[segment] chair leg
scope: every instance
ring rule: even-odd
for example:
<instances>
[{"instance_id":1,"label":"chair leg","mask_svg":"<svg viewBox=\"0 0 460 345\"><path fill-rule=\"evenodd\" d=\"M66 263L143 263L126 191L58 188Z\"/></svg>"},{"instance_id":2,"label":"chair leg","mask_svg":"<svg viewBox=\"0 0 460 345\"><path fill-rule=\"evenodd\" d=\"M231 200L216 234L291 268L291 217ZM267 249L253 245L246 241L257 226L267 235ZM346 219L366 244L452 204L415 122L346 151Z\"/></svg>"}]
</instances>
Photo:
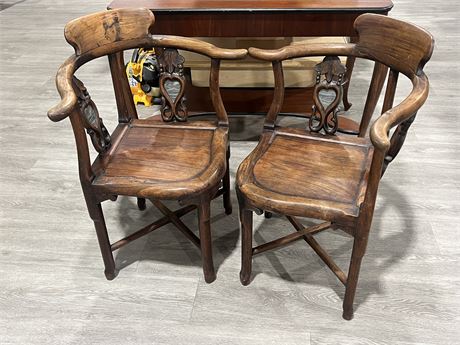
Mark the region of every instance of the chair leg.
<instances>
[{"instance_id":1,"label":"chair leg","mask_svg":"<svg viewBox=\"0 0 460 345\"><path fill-rule=\"evenodd\" d=\"M146 199L144 198L137 198L137 203L139 210L141 210L142 211L146 209Z\"/></svg>"},{"instance_id":2,"label":"chair leg","mask_svg":"<svg viewBox=\"0 0 460 345\"><path fill-rule=\"evenodd\" d=\"M224 189L223 197L223 201L225 212L229 216L232 212L231 194L230 191L230 177L229 164L230 152L228 148L227 153L227 166L225 174L223 178L223 191Z\"/></svg>"},{"instance_id":3,"label":"chair leg","mask_svg":"<svg viewBox=\"0 0 460 345\"><path fill-rule=\"evenodd\" d=\"M367 235L364 237L356 237L354 241L350 264L348 274L345 295L343 305L343 318L350 321L353 317L353 304L360 271L361 263L366 249L368 236Z\"/></svg>"},{"instance_id":4,"label":"chair leg","mask_svg":"<svg viewBox=\"0 0 460 345\"><path fill-rule=\"evenodd\" d=\"M253 216L253 212L249 210L243 209L240 208L240 220L242 236L242 265L240 273L240 280L243 285L247 285L250 283L252 267L252 238Z\"/></svg>"},{"instance_id":5,"label":"chair leg","mask_svg":"<svg viewBox=\"0 0 460 345\"><path fill-rule=\"evenodd\" d=\"M87 202L89 212L94 224L96 232L101 253L105 267L105 271L104 272L107 280L112 280L116 277L117 273L108 235L102 208L100 203Z\"/></svg>"},{"instance_id":6,"label":"chair leg","mask_svg":"<svg viewBox=\"0 0 460 345\"><path fill-rule=\"evenodd\" d=\"M214 269L212 253L212 244L210 228L210 201L203 201L198 207L199 229L202 260L203 270L206 283L212 283L216 278L216 274Z\"/></svg>"}]
</instances>

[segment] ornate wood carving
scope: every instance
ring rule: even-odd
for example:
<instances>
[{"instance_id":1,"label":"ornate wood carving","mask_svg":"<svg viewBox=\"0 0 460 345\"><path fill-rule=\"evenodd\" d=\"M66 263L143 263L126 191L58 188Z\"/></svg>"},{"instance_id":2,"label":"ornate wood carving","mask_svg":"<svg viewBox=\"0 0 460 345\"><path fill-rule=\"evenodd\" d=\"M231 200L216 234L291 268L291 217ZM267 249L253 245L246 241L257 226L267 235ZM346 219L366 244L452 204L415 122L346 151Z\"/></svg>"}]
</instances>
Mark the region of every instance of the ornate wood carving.
<instances>
[{"instance_id":1,"label":"ornate wood carving","mask_svg":"<svg viewBox=\"0 0 460 345\"><path fill-rule=\"evenodd\" d=\"M91 139L93 145L97 152L102 153L106 151L111 145L111 138L108 131L99 115L96 105L92 100L86 88L82 82L75 77L73 77L74 83L76 87L78 95L78 103L84 127L85 127Z\"/></svg>"},{"instance_id":2,"label":"ornate wood carving","mask_svg":"<svg viewBox=\"0 0 460 345\"><path fill-rule=\"evenodd\" d=\"M337 114L339 110L338 106L342 100L343 92L344 76L346 72L346 69L337 56L326 56L323 61L315 66L316 78L316 84L313 91L313 98L314 104L312 107L312 114L309 121L309 129L314 132L318 132L322 130L327 134L335 134L338 127L338 123ZM335 93L334 99L329 104L325 105L320 97L320 92L329 92L329 90Z\"/></svg>"},{"instance_id":3,"label":"ornate wood carving","mask_svg":"<svg viewBox=\"0 0 460 345\"><path fill-rule=\"evenodd\" d=\"M158 56L158 60L160 68L160 88L162 95L162 100L161 115L164 121L187 121L187 109L185 103L184 93L185 89L185 78L183 70L184 58L175 48L163 48Z\"/></svg>"},{"instance_id":4,"label":"ornate wood carving","mask_svg":"<svg viewBox=\"0 0 460 345\"><path fill-rule=\"evenodd\" d=\"M409 118L405 121L398 125L391 138L391 145L384 159L382 170L382 177L385 172L388 166L398 154L402 147L404 143L409 129L412 124L415 120L416 114L415 114Z\"/></svg>"}]
</instances>

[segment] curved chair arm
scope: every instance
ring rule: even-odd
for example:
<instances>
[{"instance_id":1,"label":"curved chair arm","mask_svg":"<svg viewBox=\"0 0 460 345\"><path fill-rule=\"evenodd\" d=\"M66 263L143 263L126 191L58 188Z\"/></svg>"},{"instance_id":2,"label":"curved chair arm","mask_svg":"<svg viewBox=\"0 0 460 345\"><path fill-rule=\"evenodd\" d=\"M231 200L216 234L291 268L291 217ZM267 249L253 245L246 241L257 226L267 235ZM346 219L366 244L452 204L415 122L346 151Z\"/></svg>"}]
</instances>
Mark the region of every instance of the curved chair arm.
<instances>
[{"instance_id":1,"label":"curved chair arm","mask_svg":"<svg viewBox=\"0 0 460 345\"><path fill-rule=\"evenodd\" d=\"M74 71L84 63L97 57L147 44L150 37L149 33L155 21L154 16L150 10L143 8L127 8L117 10L105 11L92 14L73 20L65 26L64 34L66 39L75 49L75 54L66 60L59 69L56 78L56 85L61 98L61 102L48 111L48 117L53 121L59 121L70 115L77 103L77 96L73 90L72 81Z\"/></svg>"},{"instance_id":2,"label":"curved chair arm","mask_svg":"<svg viewBox=\"0 0 460 345\"><path fill-rule=\"evenodd\" d=\"M310 44L309 45L299 44L287 46L279 49L269 50L256 48L252 47L248 49L249 53L249 56L265 61L280 61L293 58L308 56L313 56L336 55L341 56L350 55L354 55L355 44L350 43L338 44L324 44Z\"/></svg>"},{"instance_id":3,"label":"curved chair arm","mask_svg":"<svg viewBox=\"0 0 460 345\"><path fill-rule=\"evenodd\" d=\"M170 47L186 50L197 53L202 54L214 59L225 59L223 60L241 59L247 56L248 52L246 49L228 49L220 48L210 43L191 38L178 36L166 35L151 35L153 46Z\"/></svg>"},{"instance_id":4,"label":"curved chair arm","mask_svg":"<svg viewBox=\"0 0 460 345\"><path fill-rule=\"evenodd\" d=\"M72 86L72 80L74 72L77 68L76 63L77 59L75 55L72 55L62 64L57 73L56 78L56 86L61 97L61 101L53 107L48 111L48 116L51 121L57 122L62 120L71 114L75 107L77 103L77 96Z\"/></svg>"},{"instance_id":5,"label":"curved chair arm","mask_svg":"<svg viewBox=\"0 0 460 345\"><path fill-rule=\"evenodd\" d=\"M413 81L413 89L406 99L405 99L398 105L392 108L380 116L373 124L370 131L370 138L374 146L379 150L386 152L390 146L390 141L389 134L390 129L408 119L416 113L418 109L422 106L427 98L429 91L429 83L426 76L423 72L420 76L414 76Z\"/></svg>"},{"instance_id":6,"label":"curved chair arm","mask_svg":"<svg viewBox=\"0 0 460 345\"><path fill-rule=\"evenodd\" d=\"M56 86L61 97L61 101L55 106L48 111L48 117L55 122L61 121L71 114L77 103L77 97L72 86L72 82L73 74L88 57L72 55L62 64L57 73L56 78ZM188 50L208 56L215 59L243 59L248 53L246 49L225 49L217 47L209 43L190 38L175 36L151 36L151 40L135 40L133 46L151 43L154 46L171 47ZM130 45L122 48L132 48ZM103 48L107 51L107 46ZM101 54L93 54L97 56Z\"/></svg>"}]
</instances>

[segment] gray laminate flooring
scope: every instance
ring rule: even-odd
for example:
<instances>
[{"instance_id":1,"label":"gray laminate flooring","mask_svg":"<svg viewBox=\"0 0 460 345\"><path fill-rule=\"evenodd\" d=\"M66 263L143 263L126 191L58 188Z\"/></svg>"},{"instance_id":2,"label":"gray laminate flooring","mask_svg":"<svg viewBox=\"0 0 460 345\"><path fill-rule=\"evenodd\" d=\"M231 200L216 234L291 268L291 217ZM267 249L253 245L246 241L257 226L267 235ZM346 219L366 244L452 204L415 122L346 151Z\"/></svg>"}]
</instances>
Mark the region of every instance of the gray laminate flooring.
<instances>
[{"instance_id":1,"label":"gray laminate flooring","mask_svg":"<svg viewBox=\"0 0 460 345\"><path fill-rule=\"evenodd\" d=\"M95 234L86 210L78 179L75 149L69 122L51 123L45 113L59 99L53 83L58 65L73 51L63 38L63 27L70 19L105 8L106 1L25 0L21 2L1 1L0 28L0 344L304 344L345 344L440 345L460 343L460 250L459 207L460 203L459 84L459 8L456 2L397 0L390 16L415 22L432 32L436 39L436 50L426 69L431 82L431 93L427 104L420 112L401 153L382 180L367 254L364 260L356 300L355 319L349 323L340 317L344 288L304 243L299 242L287 248L254 259L254 281L245 288L239 284L240 248L236 198L233 194L234 214L225 218L220 200L214 201L212 211L213 245L218 278L210 286L203 281L199 252L170 225L116 252L119 276L111 282L105 280ZM116 203L104 203L104 209L112 241L159 216L152 208L139 213L133 199L121 197ZM109 127L114 125L115 107L106 60L100 60L80 72ZM241 132L241 127L260 129L260 119L233 118L231 170L233 179L239 163L255 144L245 140L252 136ZM319 240L345 269L351 246L351 238L336 232L319 234ZM270 220L255 217L255 242L260 243L292 230L287 222L276 216ZM370 69L369 64L358 64L352 88L352 101L358 99L365 75ZM196 216L190 215L184 219L191 226L196 226Z\"/></svg>"}]
</instances>

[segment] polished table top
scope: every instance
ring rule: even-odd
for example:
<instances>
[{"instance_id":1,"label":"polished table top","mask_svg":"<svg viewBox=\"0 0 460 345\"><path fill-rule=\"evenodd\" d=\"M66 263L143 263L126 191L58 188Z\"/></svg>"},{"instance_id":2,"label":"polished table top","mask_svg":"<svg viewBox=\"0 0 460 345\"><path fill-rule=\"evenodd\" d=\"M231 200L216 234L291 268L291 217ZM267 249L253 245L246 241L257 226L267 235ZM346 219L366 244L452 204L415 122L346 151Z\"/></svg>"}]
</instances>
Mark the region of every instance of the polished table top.
<instances>
[{"instance_id":1,"label":"polished table top","mask_svg":"<svg viewBox=\"0 0 460 345\"><path fill-rule=\"evenodd\" d=\"M319 36L356 36L353 24L356 18L363 13L374 13L387 15L394 4L389 0L235 0L114 0L107 9L114 9L126 7L143 7L151 9L155 16L154 33L195 37L284 37ZM273 97L271 89L222 88L221 92L228 112L266 112ZM311 108L311 88L286 89L283 112L299 113ZM213 108L207 92L198 87L188 87L189 92L193 93L189 98L189 109L211 111ZM200 101L196 104L190 103L195 99ZM349 71L354 63L349 62ZM343 95L347 95L346 89Z\"/></svg>"},{"instance_id":2,"label":"polished table top","mask_svg":"<svg viewBox=\"0 0 460 345\"><path fill-rule=\"evenodd\" d=\"M287 37L304 36L354 36L353 22L362 13L376 13L385 15L391 10L393 3L389 0L286 0L282 1L268 0L176 0L115 0L109 4L108 9L114 9L126 7L143 7L151 9L156 16L155 32L159 34L169 34L187 36L229 37L274 37L283 36Z\"/></svg>"},{"instance_id":3,"label":"polished table top","mask_svg":"<svg viewBox=\"0 0 460 345\"><path fill-rule=\"evenodd\" d=\"M351 11L374 12L387 12L394 6L390 0L282 0L284 1L276 0L211 0L115 0L107 8L112 9L126 7L143 7L151 9L155 11L166 11L170 10L177 11L204 11L239 11L243 10L258 11Z\"/></svg>"}]
</instances>

